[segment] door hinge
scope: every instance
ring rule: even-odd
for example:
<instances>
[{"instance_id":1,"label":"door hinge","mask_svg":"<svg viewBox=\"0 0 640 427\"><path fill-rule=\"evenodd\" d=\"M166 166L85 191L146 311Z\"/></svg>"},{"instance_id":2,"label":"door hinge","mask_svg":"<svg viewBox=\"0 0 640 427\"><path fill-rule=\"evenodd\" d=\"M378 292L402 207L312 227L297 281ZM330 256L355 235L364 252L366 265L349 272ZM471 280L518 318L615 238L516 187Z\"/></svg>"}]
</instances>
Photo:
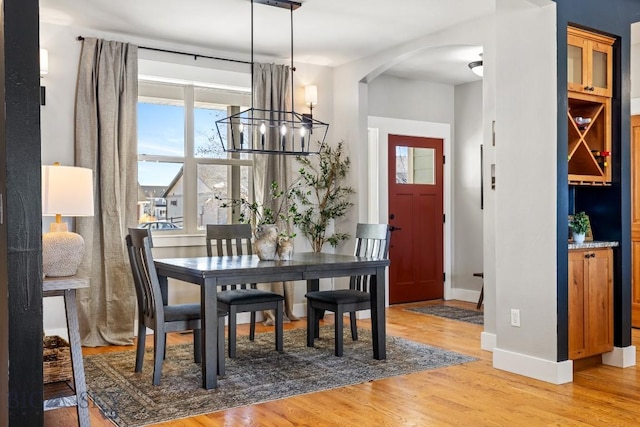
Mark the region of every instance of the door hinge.
<instances>
[{"instance_id":1,"label":"door hinge","mask_svg":"<svg viewBox=\"0 0 640 427\"><path fill-rule=\"evenodd\" d=\"M447 163L446 162L446 156L443 155L443 164Z\"/></svg>"},{"instance_id":2,"label":"door hinge","mask_svg":"<svg viewBox=\"0 0 640 427\"><path fill-rule=\"evenodd\" d=\"M446 273L443 272L443 282L447 281L446 280Z\"/></svg>"},{"instance_id":3,"label":"door hinge","mask_svg":"<svg viewBox=\"0 0 640 427\"><path fill-rule=\"evenodd\" d=\"M443 223L447 222L446 221L446 214L443 214Z\"/></svg>"}]
</instances>

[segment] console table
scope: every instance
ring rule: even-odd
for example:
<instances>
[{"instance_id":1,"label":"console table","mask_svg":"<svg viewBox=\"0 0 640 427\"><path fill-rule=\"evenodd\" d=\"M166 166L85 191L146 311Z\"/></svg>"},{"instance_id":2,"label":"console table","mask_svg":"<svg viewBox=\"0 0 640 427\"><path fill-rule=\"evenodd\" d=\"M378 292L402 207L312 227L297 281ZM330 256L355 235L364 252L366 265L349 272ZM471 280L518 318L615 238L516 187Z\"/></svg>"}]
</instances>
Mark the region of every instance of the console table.
<instances>
[{"instance_id":1,"label":"console table","mask_svg":"<svg viewBox=\"0 0 640 427\"><path fill-rule=\"evenodd\" d=\"M76 304L76 289L85 288L89 288L89 279L75 276L51 278L45 278L43 282L43 297L63 296L64 300L72 363L75 396L52 398L44 401L44 409L47 410L70 406L77 406L78 424L81 427L90 427L89 414L89 405L83 365L83 361Z\"/></svg>"}]
</instances>

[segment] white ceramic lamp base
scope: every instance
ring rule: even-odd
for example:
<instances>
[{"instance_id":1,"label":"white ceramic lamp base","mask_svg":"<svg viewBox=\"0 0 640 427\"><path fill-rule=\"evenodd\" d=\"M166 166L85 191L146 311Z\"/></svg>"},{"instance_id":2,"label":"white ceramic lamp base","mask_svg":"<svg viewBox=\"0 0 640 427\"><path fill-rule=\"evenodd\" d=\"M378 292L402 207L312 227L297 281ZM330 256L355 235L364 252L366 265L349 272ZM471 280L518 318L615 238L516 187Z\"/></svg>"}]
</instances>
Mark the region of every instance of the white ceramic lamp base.
<instances>
[{"instance_id":1,"label":"white ceramic lamp base","mask_svg":"<svg viewBox=\"0 0 640 427\"><path fill-rule=\"evenodd\" d=\"M84 240L79 234L67 231L67 223L51 223L50 232L43 234L43 272L46 277L63 277L75 275L82 260L84 249Z\"/></svg>"}]
</instances>

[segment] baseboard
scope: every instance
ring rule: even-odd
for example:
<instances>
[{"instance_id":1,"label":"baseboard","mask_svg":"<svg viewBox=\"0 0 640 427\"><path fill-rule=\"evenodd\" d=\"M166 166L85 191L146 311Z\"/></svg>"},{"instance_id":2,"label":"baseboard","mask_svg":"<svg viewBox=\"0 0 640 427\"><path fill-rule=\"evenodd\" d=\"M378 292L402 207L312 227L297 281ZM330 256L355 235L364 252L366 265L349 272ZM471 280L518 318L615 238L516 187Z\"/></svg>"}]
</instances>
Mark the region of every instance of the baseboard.
<instances>
[{"instance_id":1,"label":"baseboard","mask_svg":"<svg viewBox=\"0 0 640 427\"><path fill-rule=\"evenodd\" d=\"M480 291L476 291L472 290L457 288L451 288L451 294L452 298L451 299L463 301L472 303L477 304L480 295Z\"/></svg>"},{"instance_id":2,"label":"baseboard","mask_svg":"<svg viewBox=\"0 0 640 427\"><path fill-rule=\"evenodd\" d=\"M632 367L636 365L636 346L628 346L626 347L614 347L613 351L606 353L602 354L602 363L606 365L622 368Z\"/></svg>"},{"instance_id":3,"label":"baseboard","mask_svg":"<svg viewBox=\"0 0 640 427\"><path fill-rule=\"evenodd\" d=\"M561 384L573 382L573 363L571 360L560 362L556 362L526 355L494 347L493 354L493 367L499 369L554 384Z\"/></svg>"},{"instance_id":4,"label":"baseboard","mask_svg":"<svg viewBox=\"0 0 640 427\"><path fill-rule=\"evenodd\" d=\"M486 351L493 352L496 346L497 339L495 334L494 333L482 332L481 335L481 349Z\"/></svg>"}]
</instances>

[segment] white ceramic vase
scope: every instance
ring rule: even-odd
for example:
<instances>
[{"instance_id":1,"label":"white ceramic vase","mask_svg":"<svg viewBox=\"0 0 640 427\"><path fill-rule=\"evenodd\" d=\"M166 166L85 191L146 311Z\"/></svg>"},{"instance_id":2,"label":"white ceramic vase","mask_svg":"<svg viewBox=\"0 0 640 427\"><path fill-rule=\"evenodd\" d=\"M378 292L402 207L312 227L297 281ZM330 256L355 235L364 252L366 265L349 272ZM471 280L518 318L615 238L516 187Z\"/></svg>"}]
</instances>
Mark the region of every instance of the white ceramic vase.
<instances>
[{"instance_id":1,"label":"white ceramic vase","mask_svg":"<svg viewBox=\"0 0 640 427\"><path fill-rule=\"evenodd\" d=\"M278 229L276 225L270 224L266 224L257 226L255 232L254 249L256 254L260 260L273 260L276 258L278 242Z\"/></svg>"}]
</instances>

